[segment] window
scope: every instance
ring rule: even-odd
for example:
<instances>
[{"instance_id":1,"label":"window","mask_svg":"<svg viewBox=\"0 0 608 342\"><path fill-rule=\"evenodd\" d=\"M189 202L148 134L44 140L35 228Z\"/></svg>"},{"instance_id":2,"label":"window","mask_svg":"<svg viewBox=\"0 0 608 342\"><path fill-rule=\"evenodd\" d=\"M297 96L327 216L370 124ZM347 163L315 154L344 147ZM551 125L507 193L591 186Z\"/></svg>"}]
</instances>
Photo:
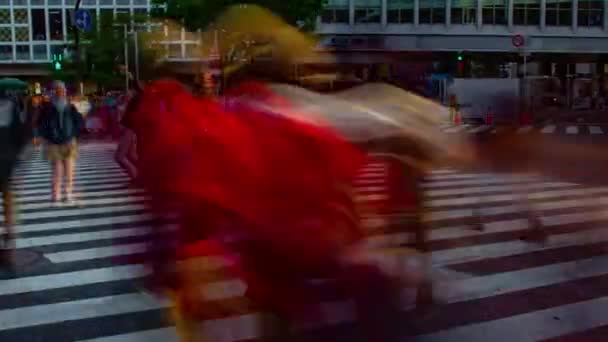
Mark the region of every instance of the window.
<instances>
[{"instance_id":1,"label":"window","mask_svg":"<svg viewBox=\"0 0 608 342\"><path fill-rule=\"evenodd\" d=\"M186 51L186 58L201 58L201 49L199 45L193 44L187 44L185 45Z\"/></svg>"},{"instance_id":2,"label":"window","mask_svg":"<svg viewBox=\"0 0 608 342\"><path fill-rule=\"evenodd\" d=\"M148 10L145 8L134 8L133 11L134 20L138 22L140 22L147 21L148 17Z\"/></svg>"},{"instance_id":3,"label":"window","mask_svg":"<svg viewBox=\"0 0 608 342\"><path fill-rule=\"evenodd\" d=\"M321 21L324 23L349 23L349 15L348 0L329 0L325 6L321 14Z\"/></svg>"},{"instance_id":4,"label":"window","mask_svg":"<svg viewBox=\"0 0 608 342\"><path fill-rule=\"evenodd\" d=\"M43 9L32 9L31 12L32 23L31 24L33 40L38 41L46 40L46 21L45 14Z\"/></svg>"},{"instance_id":5,"label":"window","mask_svg":"<svg viewBox=\"0 0 608 342\"><path fill-rule=\"evenodd\" d=\"M546 5L546 25L553 26L570 26L572 23L572 0L547 0Z\"/></svg>"},{"instance_id":6,"label":"window","mask_svg":"<svg viewBox=\"0 0 608 342\"><path fill-rule=\"evenodd\" d=\"M25 9L14 9L14 19L15 23L22 24L27 24L28 22L28 17L27 10Z\"/></svg>"},{"instance_id":7,"label":"window","mask_svg":"<svg viewBox=\"0 0 608 342\"><path fill-rule=\"evenodd\" d=\"M3 24L11 24L11 20L10 11L9 9L0 9L0 23Z\"/></svg>"},{"instance_id":8,"label":"window","mask_svg":"<svg viewBox=\"0 0 608 342\"><path fill-rule=\"evenodd\" d=\"M387 21L390 23L414 23L414 0L388 0L387 5Z\"/></svg>"},{"instance_id":9,"label":"window","mask_svg":"<svg viewBox=\"0 0 608 342\"><path fill-rule=\"evenodd\" d=\"M123 24L127 24L128 25L128 29L130 32L131 28L131 17L130 10L128 9L116 9L116 19L117 23Z\"/></svg>"},{"instance_id":10,"label":"window","mask_svg":"<svg viewBox=\"0 0 608 342\"><path fill-rule=\"evenodd\" d=\"M16 59L19 60L30 60L30 49L29 45L17 45L16 48Z\"/></svg>"},{"instance_id":11,"label":"window","mask_svg":"<svg viewBox=\"0 0 608 342\"><path fill-rule=\"evenodd\" d=\"M5 42L11 42L12 40L12 35L11 28L9 27L0 27L0 41Z\"/></svg>"},{"instance_id":12,"label":"window","mask_svg":"<svg viewBox=\"0 0 608 342\"><path fill-rule=\"evenodd\" d=\"M68 39L70 39L71 38L73 33L75 29L73 25L72 14L73 10L71 9L65 9L66 33L67 31ZM92 28L95 29L95 27Z\"/></svg>"},{"instance_id":13,"label":"window","mask_svg":"<svg viewBox=\"0 0 608 342\"><path fill-rule=\"evenodd\" d=\"M381 0L355 0L355 23L380 23L381 5Z\"/></svg>"},{"instance_id":14,"label":"window","mask_svg":"<svg viewBox=\"0 0 608 342\"><path fill-rule=\"evenodd\" d=\"M13 50L12 51L12 46L0 46L0 60L12 60L13 58L12 54Z\"/></svg>"},{"instance_id":15,"label":"window","mask_svg":"<svg viewBox=\"0 0 608 342\"><path fill-rule=\"evenodd\" d=\"M578 26L602 26L603 20L603 0L579 0L578 7Z\"/></svg>"},{"instance_id":16,"label":"window","mask_svg":"<svg viewBox=\"0 0 608 342\"><path fill-rule=\"evenodd\" d=\"M100 9L100 23L103 23L104 26L111 25L112 22L114 17L114 13L113 9Z\"/></svg>"},{"instance_id":17,"label":"window","mask_svg":"<svg viewBox=\"0 0 608 342\"><path fill-rule=\"evenodd\" d=\"M63 24L62 11L59 9L48 9L50 36L51 40L63 40Z\"/></svg>"},{"instance_id":18,"label":"window","mask_svg":"<svg viewBox=\"0 0 608 342\"><path fill-rule=\"evenodd\" d=\"M30 41L29 32L29 27L16 27L14 28L15 32L15 40L18 41Z\"/></svg>"},{"instance_id":19,"label":"window","mask_svg":"<svg viewBox=\"0 0 608 342\"><path fill-rule=\"evenodd\" d=\"M181 27L174 25L169 25L168 28L168 40L175 41L180 41L181 39Z\"/></svg>"},{"instance_id":20,"label":"window","mask_svg":"<svg viewBox=\"0 0 608 342\"><path fill-rule=\"evenodd\" d=\"M65 50L65 47L62 45L51 45L50 47L51 55L57 55L64 54Z\"/></svg>"},{"instance_id":21,"label":"window","mask_svg":"<svg viewBox=\"0 0 608 342\"><path fill-rule=\"evenodd\" d=\"M33 48L33 59L36 60L48 60L47 47L46 45L34 45Z\"/></svg>"},{"instance_id":22,"label":"window","mask_svg":"<svg viewBox=\"0 0 608 342\"><path fill-rule=\"evenodd\" d=\"M540 0L514 0L514 4L513 21L515 25L527 25L531 26L540 24Z\"/></svg>"},{"instance_id":23,"label":"window","mask_svg":"<svg viewBox=\"0 0 608 342\"><path fill-rule=\"evenodd\" d=\"M477 1L473 0L452 0L451 17L451 23L456 24L475 24L477 20L476 19L476 13Z\"/></svg>"},{"instance_id":24,"label":"window","mask_svg":"<svg viewBox=\"0 0 608 342\"><path fill-rule=\"evenodd\" d=\"M168 58L182 58L182 53L181 44L169 44L168 47Z\"/></svg>"},{"instance_id":25,"label":"window","mask_svg":"<svg viewBox=\"0 0 608 342\"><path fill-rule=\"evenodd\" d=\"M419 23L424 24L445 24L445 0L419 0Z\"/></svg>"},{"instance_id":26,"label":"window","mask_svg":"<svg viewBox=\"0 0 608 342\"><path fill-rule=\"evenodd\" d=\"M482 20L483 24L492 25L507 25L507 16L508 0L482 0Z\"/></svg>"},{"instance_id":27,"label":"window","mask_svg":"<svg viewBox=\"0 0 608 342\"><path fill-rule=\"evenodd\" d=\"M128 21L130 17L130 13L129 9L117 9L116 12L116 18L118 22L124 23Z\"/></svg>"}]
</instances>

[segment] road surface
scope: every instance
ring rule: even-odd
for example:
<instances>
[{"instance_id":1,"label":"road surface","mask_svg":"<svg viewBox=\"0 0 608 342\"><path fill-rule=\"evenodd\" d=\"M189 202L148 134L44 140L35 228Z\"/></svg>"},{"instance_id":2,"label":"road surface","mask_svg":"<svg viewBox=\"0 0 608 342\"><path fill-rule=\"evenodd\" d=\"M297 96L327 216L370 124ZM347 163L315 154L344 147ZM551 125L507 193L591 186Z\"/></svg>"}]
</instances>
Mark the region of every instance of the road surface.
<instances>
[{"instance_id":1,"label":"road surface","mask_svg":"<svg viewBox=\"0 0 608 342\"><path fill-rule=\"evenodd\" d=\"M528 175L471 174L451 169L433 171L425 185L431 235L431 251L426 257L433 266L436 293L440 304L422 313L411 308L411 297L404 296L402 320L409 341L519 341L600 341L608 331L608 217L605 213L608 202L608 187L590 188L572 183L541 180ZM175 331L165 316L168 303L141 291L139 284L146 271L134 258L125 258L126 254L141 253L147 224L152 219L144 207L147 199L142 191L128 186L126 176L112 161L113 148L111 144L83 143L76 179L81 206L52 208L49 204L49 168L37 153L19 169L16 176L21 220L17 244L21 267L16 274L0 272L0 341L25 341L168 342L176 340ZM522 240L527 228L527 210L513 193L513 184L528 184L532 200L550 234L548 241L542 244ZM228 340L254 340L258 333L253 322L258 315L252 314L208 323L212 326L234 325L239 327ZM369 187L382 188L383 165L368 165L362 176L370 180L367 189L360 189L359 196L383 196ZM326 329L346 332L351 326L349 311L338 304L333 313L334 322ZM388 246L408 241L409 237L397 232L371 236L369 246ZM486 225L483 231L472 229L480 212Z\"/></svg>"}]
</instances>

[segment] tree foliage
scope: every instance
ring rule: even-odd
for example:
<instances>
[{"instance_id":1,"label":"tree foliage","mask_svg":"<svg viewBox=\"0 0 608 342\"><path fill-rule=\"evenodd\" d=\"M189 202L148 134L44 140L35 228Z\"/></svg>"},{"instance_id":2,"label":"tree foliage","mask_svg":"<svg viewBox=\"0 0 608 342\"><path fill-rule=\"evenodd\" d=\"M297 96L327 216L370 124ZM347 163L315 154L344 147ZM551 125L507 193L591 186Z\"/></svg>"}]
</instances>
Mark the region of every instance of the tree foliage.
<instances>
[{"instance_id":1,"label":"tree foliage","mask_svg":"<svg viewBox=\"0 0 608 342\"><path fill-rule=\"evenodd\" d=\"M203 30L207 29L214 19L227 8L234 5L244 4L253 4L258 5L267 9L278 15L289 24L308 30L313 30L317 17L321 12L324 0L225 0L154 0L153 3L164 8L163 10L156 10L152 12L154 16L172 19L183 24L189 31Z\"/></svg>"},{"instance_id":2,"label":"tree foliage","mask_svg":"<svg viewBox=\"0 0 608 342\"><path fill-rule=\"evenodd\" d=\"M96 83L99 87L104 88L117 86L122 87L125 76L124 71L125 60L124 48L126 39L129 49L130 59L129 63L133 63L133 37L125 34L123 25L127 24L127 31L131 31L133 24L141 24L147 21L148 17L134 16L126 16L114 18L110 13L101 12L101 16L94 18L91 31L87 32L80 32L80 54L79 63L72 58L66 58L62 70L55 70L51 71L51 77L69 82L75 80L77 74L81 74L82 80ZM139 34L140 48L138 57L144 70L153 65L157 57L155 53L148 50L144 40L145 34ZM69 31L72 42L74 37L74 28Z\"/></svg>"}]
</instances>

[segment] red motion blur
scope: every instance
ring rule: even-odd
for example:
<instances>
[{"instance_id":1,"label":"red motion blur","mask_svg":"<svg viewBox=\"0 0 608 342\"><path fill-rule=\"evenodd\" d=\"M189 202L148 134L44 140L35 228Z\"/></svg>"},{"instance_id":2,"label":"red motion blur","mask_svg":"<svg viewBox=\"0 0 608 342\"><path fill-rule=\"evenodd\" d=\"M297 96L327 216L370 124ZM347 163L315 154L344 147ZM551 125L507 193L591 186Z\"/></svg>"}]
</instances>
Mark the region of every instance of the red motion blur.
<instances>
[{"instance_id":1,"label":"red motion blur","mask_svg":"<svg viewBox=\"0 0 608 342\"><path fill-rule=\"evenodd\" d=\"M174 81L157 81L144 89L141 102L130 121L138 136L141 147L140 155L142 180L156 200L165 201L175 200L188 203L188 207L198 203L210 204L234 214L247 224L239 228L272 252L257 259L259 263L274 263L281 262L315 267L334 257L340 248L362 237L354 224L343 224L345 220L336 208L354 212L352 199L340 186L350 186L357 171L365 161L365 154L331 131L316 126L250 110L227 112L214 100L195 98ZM266 96L269 100L285 102L261 84L250 83L238 90L242 93L253 92ZM203 210L193 213L199 216L201 224L195 229L209 229L208 216ZM272 255L284 260L267 260Z\"/></svg>"}]
</instances>

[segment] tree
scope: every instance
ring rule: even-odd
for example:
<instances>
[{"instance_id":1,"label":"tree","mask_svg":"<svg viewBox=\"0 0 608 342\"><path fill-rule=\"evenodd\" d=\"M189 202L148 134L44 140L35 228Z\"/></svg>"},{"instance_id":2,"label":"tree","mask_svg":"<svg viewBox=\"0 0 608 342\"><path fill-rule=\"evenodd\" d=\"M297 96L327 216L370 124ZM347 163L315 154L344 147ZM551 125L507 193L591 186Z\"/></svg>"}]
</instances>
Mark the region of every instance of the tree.
<instances>
[{"instance_id":1,"label":"tree","mask_svg":"<svg viewBox=\"0 0 608 342\"><path fill-rule=\"evenodd\" d=\"M185 27L188 32L201 32L201 57L209 57L211 50L218 46L224 83L234 75L245 69L251 70L257 60L272 58L272 68L263 67L259 69L276 76L290 70L294 58L301 58L313 50L314 40L309 29L313 28L325 0L254 0L242 5L242 0L155 0L153 15L165 19L165 24Z\"/></svg>"},{"instance_id":2,"label":"tree","mask_svg":"<svg viewBox=\"0 0 608 342\"><path fill-rule=\"evenodd\" d=\"M199 30L206 30L210 24L214 21L217 16L230 6L242 4L244 2L251 4L258 5L267 9L278 15L289 24L307 30L312 30L315 26L316 20L322 9L325 0L252 0L248 1L236 0L153 0L156 9L151 13L156 17L172 19L183 24L189 30L193 32Z\"/></svg>"},{"instance_id":3,"label":"tree","mask_svg":"<svg viewBox=\"0 0 608 342\"><path fill-rule=\"evenodd\" d=\"M72 58L66 58L62 70L51 70L51 77L69 82L76 80L76 73L82 74L82 81L95 82L100 89L112 87L124 87L125 71L124 44L127 39L131 61L134 57L132 51L133 40L131 36L125 36L124 25L128 25L130 31L132 23L138 25L146 22L149 18L138 16L126 16L114 18L111 14L102 12L101 16L93 20L92 31L81 33L80 52L81 56L79 65ZM147 66L153 65L158 56L147 48L146 39L142 39L144 35L140 35L140 43L139 56L142 65ZM70 36L74 34L73 28L69 32Z\"/></svg>"}]
</instances>

